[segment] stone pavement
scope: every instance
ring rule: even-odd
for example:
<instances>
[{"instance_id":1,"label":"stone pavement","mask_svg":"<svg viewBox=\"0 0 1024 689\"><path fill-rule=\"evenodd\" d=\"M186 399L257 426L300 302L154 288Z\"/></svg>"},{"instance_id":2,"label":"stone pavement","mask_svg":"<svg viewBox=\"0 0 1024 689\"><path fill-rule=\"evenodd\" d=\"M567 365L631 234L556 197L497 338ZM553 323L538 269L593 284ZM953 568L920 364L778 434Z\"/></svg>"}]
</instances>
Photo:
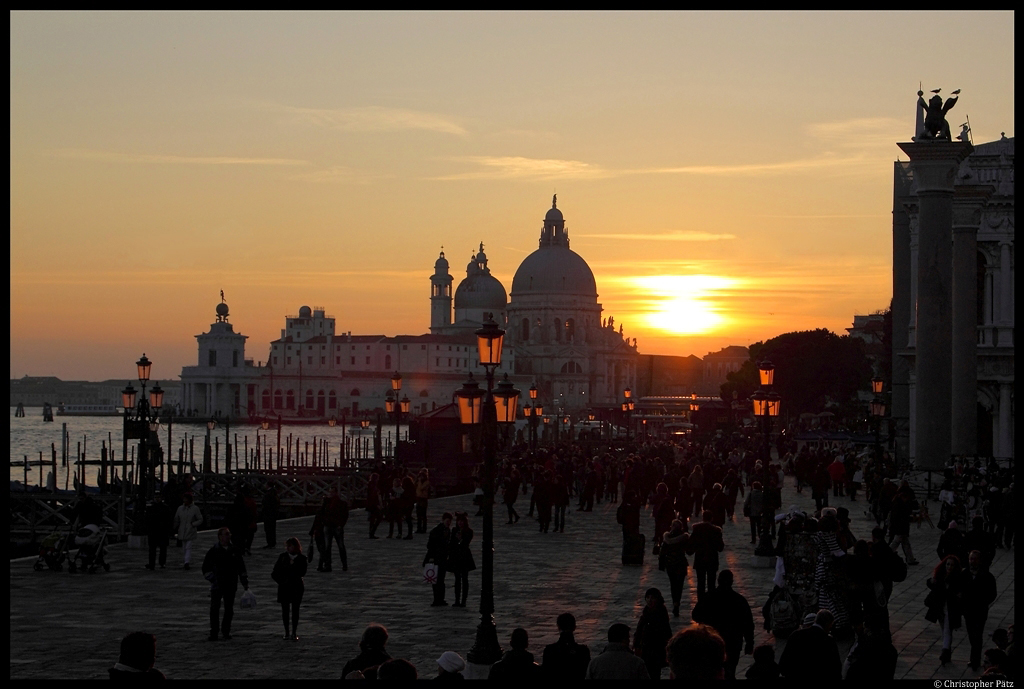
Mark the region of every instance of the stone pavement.
<instances>
[{"instance_id":1,"label":"stone pavement","mask_svg":"<svg viewBox=\"0 0 1024 689\"><path fill-rule=\"evenodd\" d=\"M464 657L473 644L478 617L480 569L470 574L469 608L432 608L430 587L421 581L427 535L416 535L413 540L368 540L364 512L353 511L346 532L350 571L342 572L336 558L333 573L308 572L297 643L282 640L283 627L270 570L287 537L295 535L308 545L311 517L278 522L279 550L263 550L262 527L247 562L251 588L260 602L255 610L236 609L231 641L208 642L208 585L199 570L204 554L215 541L214 531L200 534L191 571L180 569L181 551L171 546L167 570L145 571L146 552L110 547L111 572L91 575L32 571L33 558L10 562L10 678L104 678L117 657L120 639L129 631L146 630L157 636L157 666L170 678L269 678L326 679L339 677L345 663L357 654L360 634L369 622L378 622L390 629L389 653L412 661L423 678L436 675L436 657L451 649ZM646 588L656 586L668 596L668 581L650 552L653 522L648 511L641 526L649 541L644 566L623 567L620 563L620 528L614 520L616 505L597 504L592 513L569 511L565 533L537 534L536 522L526 516L528 499L517 502L522 521L507 526L503 506L495 507L495 601L498 636L505 649L512 628L521 626L530 632L530 648L539 662L543 646L556 640L555 616L569 610L578 618L577 640L601 652L609 625L621 621L636 627ZM924 619L925 582L935 563L939 532L926 524L912 528L911 541L921 565L910 567L907 581L896 585L890 605L894 642L900 652L897 678L954 679L977 677L967 666L969 647L963 628L954 634L953 662L944 668L939 663L941 629ZM737 511L736 523L726 522L723 566L735 571L736 585L754 607L756 642L776 645L776 659L785 645L763 630L760 609L772 588L773 570L752 568L748 525ZM1012 623L1014 614L1014 552L998 549L993 568L1000 594L990 613L986 634ZM474 555L479 568L482 525L468 495L432 500L429 511L432 529L442 511L466 510L471 516ZM833 506L850 506L855 536L869 539L873 521L864 515L864 497L857 502L833 498ZM783 507L814 508L808 490L798 496L789 477L783 493ZM686 595L695 604L695 577L691 567L681 617L672 619L674 631L690 623ZM752 661L744 655L737 670L740 678ZM844 659L850 641L839 643ZM450 575L448 601L454 599Z\"/></svg>"}]
</instances>

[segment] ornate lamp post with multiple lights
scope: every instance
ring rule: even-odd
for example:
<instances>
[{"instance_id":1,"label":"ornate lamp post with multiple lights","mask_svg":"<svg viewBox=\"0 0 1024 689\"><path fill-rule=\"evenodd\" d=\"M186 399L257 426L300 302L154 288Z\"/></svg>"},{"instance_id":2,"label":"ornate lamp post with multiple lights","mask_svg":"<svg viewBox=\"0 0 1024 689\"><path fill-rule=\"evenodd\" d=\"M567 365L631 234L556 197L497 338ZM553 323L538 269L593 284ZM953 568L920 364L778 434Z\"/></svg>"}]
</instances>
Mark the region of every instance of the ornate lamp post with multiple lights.
<instances>
[{"instance_id":1,"label":"ornate lamp post with multiple lights","mask_svg":"<svg viewBox=\"0 0 1024 689\"><path fill-rule=\"evenodd\" d=\"M771 390L774 382L774 366L766 358L758 366L760 378L761 388L752 395L753 413L760 420L763 436L764 468L767 472L770 461L770 437L772 420L779 415L781 404L781 398L777 393ZM774 551L771 535L771 524L761 523L761 530L760 539L755 551L755 555L764 556L771 556Z\"/></svg>"},{"instance_id":2,"label":"ornate lamp post with multiple lights","mask_svg":"<svg viewBox=\"0 0 1024 689\"><path fill-rule=\"evenodd\" d=\"M622 411L626 414L627 426L627 442L631 436L631 419L634 408L634 402L632 398L632 391L628 386L624 391L624 401L622 404Z\"/></svg>"},{"instance_id":3,"label":"ornate lamp post with multiple lights","mask_svg":"<svg viewBox=\"0 0 1024 689\"><path fill-rule=\"evenodd\" d=\"M163 405L164 392L157 383L146 398L146 386L150 378L152 363L144 354L136 363L139 381L142 387L141 396L137 394L130 382L122 392L122 402L124 410L123 443L123 466L127 467L128 439L139 439L137 467L138 492L135 512L136 524L140 525L147 497L155 488L155 464L162 461L157 431L159 424L158 416ZM122 485L126 487L127 476L122 476ZM125 495L124 487L121 496Z\"/></svg>"},{"instance_id":4,"label":"ornate lamp post with multiple lights","mask_svg":"<svg viewBox=\"0 0 1024 689\"><path fill-rule=\"evenodd\" d=\"M494 394L494 370L500 365L505 331L489 318L476 333L480 362L486 371L487 390L483 392L471 375L463 387L456 392L462 424L481 426L483 445L483 530L480 611L481 617L474 644L468 655L469 663L478 666L490 666L501 657L501 648L498 641L494 618L493 565L494 548L493 537L494 470L499 422L512 423L515 419L519 393L510 383Z\"/></svg>"}]
</instances>

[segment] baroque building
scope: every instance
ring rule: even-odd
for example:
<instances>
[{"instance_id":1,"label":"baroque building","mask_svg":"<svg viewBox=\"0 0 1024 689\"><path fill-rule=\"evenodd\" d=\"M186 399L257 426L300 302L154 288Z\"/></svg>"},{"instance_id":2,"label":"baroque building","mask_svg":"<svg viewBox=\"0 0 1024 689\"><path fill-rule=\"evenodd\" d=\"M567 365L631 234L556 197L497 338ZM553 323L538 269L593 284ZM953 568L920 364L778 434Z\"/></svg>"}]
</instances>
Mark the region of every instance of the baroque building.
<instances>
[{"instance_id":1,"label":"baroque building","mask_svg":"<svg viewBox=\"0 0 1024 689\"><path fill-rule=\"evenodd\" d=\"M381 408L395 372L402 374L402 395L409 397L411 414L421 414L450 403L469 374L482 381L486 372L478 363L475 332L490 317L506 330L502 364L496 372L498 379L507 373L524 394L536 383L543 404L568 412L603 406L616 409L625 387L636 387L636 341L629 342L610 317L603 321L594 275L584 259L571 250L562 214L553 203L541 230L540 247L523 261L514 277L510 302L504 286L491 274L482 242L466 267L466 276L453 291L449 263L442 251L435 262L430 281L429 333L420 335L359 335L336 331L336 319L322 307L301 306L297 315L286 316L280 338L271 342L266 364L257 366L244 356L246 336L236 333L228 321L227 304L217 305L217 319L208 332L198 336L199 363L182 370L184 406L201 416L216 415L259 417L272 416L319 418L350 416Z\"/></svg>"}]
</instances>

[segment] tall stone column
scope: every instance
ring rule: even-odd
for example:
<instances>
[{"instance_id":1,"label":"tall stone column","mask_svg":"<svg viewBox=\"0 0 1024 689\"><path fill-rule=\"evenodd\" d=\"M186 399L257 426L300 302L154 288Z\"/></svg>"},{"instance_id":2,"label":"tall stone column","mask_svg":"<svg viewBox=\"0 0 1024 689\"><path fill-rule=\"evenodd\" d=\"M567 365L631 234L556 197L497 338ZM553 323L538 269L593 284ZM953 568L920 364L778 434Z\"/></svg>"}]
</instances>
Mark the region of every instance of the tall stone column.
<instances>
[{"instance_id":1,"label":"tall stone column","mask_svg":"<svg viewBox=\"0 0 1024 689\"><path fill-rule=\"evenodd\" d=\"M893 299L891 307L892 335L892 378L890 382L891 398L891 416L895 433L895 456L898 462L903 463L909 459L910 388L909 333L914 304L912 297L911 223L907 205L909 200L912 180L908 163L897 161L894 165L893 215L892 245L893 249Z\"/></svg>"},{"instance_id":2,"label":"tall stone column","mask_svg":"<svg viewBox=\"0 0 1024 689\"><path fill-rule=\"evenodd\" d=\"M1013 437L1013 426L1011 410L1011 399L1013 383L1004 381L999 384L999 397L997 446L994 451L997 458L1004 459L1014 458Z\"/></svg>"},{"instance_id":3,"label":"tall stone column","mask_svg":"<svg viewBox=\"0 0 1024 689\"><path fill-rule=\"evenodd\" d=\"M967 142L926 141L898 145L910 157L919 203L919 229L916 352L916 439L915 464L916 468L936 470L944 468L951 455L952 373L952 234L954 181L959 164L974 148Z\"/></svg>"},{"instance_id":4,"label":"tall stone column","mask_svg":"<svg viewBox=\"0 0 1024 689\"><path fill-rule=\"evenodd\" d=\"M1012 244L1010 240L1000 241L999 305L997 345L1001 347L1013 347L1013 326L1014 322L1013 313L1013 275L1010 252Z\"/></svg>"},{"instance_id":5,"label":"tall stone column","mask_svg":"<svg viewBox=\"0 0 1024 689\"><path fill-rule=\"evenodd\" d=\"M952 378L951 453L958 455L972 456L977 453L977 234L983 208L994 188L987 185L957 185L953 203L952 290Z\"/></svg>"}]
</instances>

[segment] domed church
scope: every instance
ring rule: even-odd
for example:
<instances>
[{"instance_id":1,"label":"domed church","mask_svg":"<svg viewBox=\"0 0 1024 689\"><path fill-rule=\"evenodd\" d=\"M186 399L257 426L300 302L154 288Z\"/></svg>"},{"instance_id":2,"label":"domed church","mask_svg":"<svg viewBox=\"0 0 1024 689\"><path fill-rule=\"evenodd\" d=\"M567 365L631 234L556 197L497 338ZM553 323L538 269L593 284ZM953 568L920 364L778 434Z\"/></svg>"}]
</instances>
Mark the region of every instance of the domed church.
<instances>
[{"instance_id":1,"label":"domed church","mask_svg":"<svg viewBox=\"0 0 1024 689\"><path fill-rule=\"evenodd\" d=\"M532 376L544 403L569 410L619 404L625 387L635 387L637 359L636 344L623 337L621 325L616 332L613 317L603 319L594 274L585 260L571 249L566 225L555 195L543 221L538 248L523 260L513 278L507 321L508 336L514 348L516 374Z\"/></svg>"}]
</instances>

